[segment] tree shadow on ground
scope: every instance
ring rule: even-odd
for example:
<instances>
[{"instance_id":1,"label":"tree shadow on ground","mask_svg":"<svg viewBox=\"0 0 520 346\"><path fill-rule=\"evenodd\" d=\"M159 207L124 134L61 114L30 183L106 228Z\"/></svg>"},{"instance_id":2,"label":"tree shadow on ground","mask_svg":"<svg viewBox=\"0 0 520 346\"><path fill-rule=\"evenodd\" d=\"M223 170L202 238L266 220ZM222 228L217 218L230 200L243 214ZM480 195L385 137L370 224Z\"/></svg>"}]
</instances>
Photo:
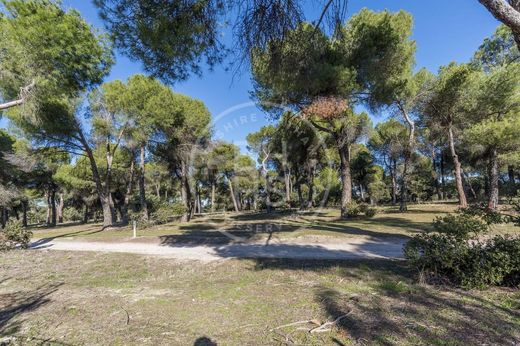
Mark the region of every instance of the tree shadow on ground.
<instances>
[{"instance_id":1,"label":"tree shadow on ground","mask_svg":"<svg viewBox=\"0 0 520 346\"><path fill-rule=\"evenodd\" d=\"M60 234L53 236L42 238L35 241L31 242L30 247L34 249L40 249L45 248L48 243L56 239L62 238L66 238L74 236L85 236L103 232L103 229L95 228L93 227L91 228L77 231L63 234Z\"/></svg>"},{"instance_id":2,"label":"tree shadow on ground","mask_svg":"<svg viewBox=\"0 0 520 346\"><path fill-rule=\"evenodd\" d=\"M306 259L327 259L342 260L376 258L402 258L402 249L404 241L365 240L360 242L336 245L334 244L314 244L280 243L236 242L227 237L218 237L212 242L205 242L204 246L211 248L209 255L219 258L258 259L265 258ZM202 237L194 239L190 238L183 238L183 235L161 236L161 246L167 246L175 248L191 248L195 246L201 245L201 242L208 239L207 237Z\"/></svg>"},{"instance_id":3,"label":"tree shadow on ground","mask_svg":"<svg viewBox=\"0 0 520 346\"><path fill-rule=\"evenodd\" d=\"M398 209L389 209L384 211L383 210L382 214L400 214L404 215L409 214L443 214L451 212L451 211L446 210L424 209L412 209L405 212L403 212Z\"/></svg>"},{"instance_id":4,"label":"tree shadow on ground","mask_svg":"<svg viewBox=\"0 0 520 346\"><path fill-rule=\"evenodd\" d=\"M26 313L33 311L50 302L51 300L49 296L58 290L62 283L57 284L49 284L43 285L31 291L20 291L12 293L8 293L0 294L0 335L10 335L15 334L19 331L19 327L21 323L20 316Z\"/></svg>"},{"instance_id":5,"label":"tree shadow on ground","mask_svg":"<svg viewBox=\"0 0 520 346\"><path fill-rule=\"evenodd\" d=\"M519 343L518 324L513 321L519 318L519 313L512 310L503 310L489 305L490 301L467 292L461 293L456 289L443 287L442 290L433 287L405 286L401 288L392 284L382 284L376 288L375 294L353 297L342 294L336 290L325 287L316 287L315 300L320 303L327 314L333 318L347 314L338 324L338 328L356 340L370 340L386 345L394 345L396 340L413 340L421 344L437 344L441 342L455 341L457 343L475 345L480 344L511 345Z\"/></svg>"},{"instance_id":6,"label":"tree shadow on ground","mask_svg":"<svg viewBox=\"0 0 520 346\"><path fill-rule=\"evenodd\" d=\"M503 307L496 299L512 293L519 297L518 292L510 289L491 288L486 291L467 291L453 287L422 285L417 284L415 274L406 265L404 261L379 260L363 261L313 261L263 259L254 261L253 270L314 271L324 276L330 271L340 280L334 286L319 284L314 287L315 300L328 320L332 321L342 316L330 336L330 343L334 345L334 337L346 335L350 341L362 344L396 345L401 344L421 344L516 345L520 343L520 310Z\"/></svg>"},{"instance_id":7,"label":"tree shadow on ground","mask_svg":"<svg viewBox=\"0 0 520 346\"><path fill-rule=\"evenodd\" d=\"M209 338L204 336L199 338L194 342L193 346L217 346L217 343L212 340Z\"/></svg>"},{"instance_id":8,"label":"tree shadow on ground","mask_svg":"<svg viewBox=\"0 0 520 346\"><path fill-rule=\"evenodd\" d=\"M476 297L468 293L461 297L452 293L453 289L447 289L442 291L431 288L415 288L409 292L398 292L380 288L376 295L359 297L355 299L344 295L334 289L319 287L316 291L316 299L322 306L328 315L334 318L349 313L346 317L339 322L338 327L356 340L369 340L378 341L382 344L396 344L391 340L420 340L419 344L436 344L443 340L449 340L472 345L482 344L507 345L514 345L520 342L518 331L518 323L514 323L514 319L518 319L519 313L511 310L503 311L487 305L489 301L484 302L480 300L472 301L468 297Z\"/></svg>"},{"instance_id":9,"label":"tree shadow on ground","mask_svg":"<svg viewBox=\"0 0 520 346\"><path fill-rule=\"evenodd\" d=\"M182 233L169 235L159 236L161 245L177 246L178 245L207 245L213 244L218 245L227 244L231 244L239 242L257 242L264 241L266 245L270 244L272 239L278 236L289 235L298 231L323 231L345 235L349 235L357 237L364 237L370 240L386 240L390 238L398 240L406 240L411 237L407 235L391 233L384 231L369 230L348 225L348 221L311 222L304 219L299 225L295 222L286 222L281 219L278 221L269 219L262 222L239 222L235 224L220 226L210 223L199 223L179 226ZM384 218L379 222L384 222L388 226L401 228L413 233L419 233L429 228L425 223L413 222L405 219L395 218ZM366 220L371 224L377 224L379 220Z\"/></svg>"},{"instance_id":10,"label":"tree shadow on ground","mask_svg":"<svg viewBox=\"0 0 520 346\"><path fill-rule=\"evenodd\" d=\"M251 212L231 215L230 218L237 221L252 221L265 220L266 218L270 220L275 220L287 218L289 216L298 217L302 215L310 215L318 217L322 217L327 215L327 213L318 211L311 211L313 210L306 211L302 211L295 209L289 209L285 210L282 210L269 213L265 212Z\"/></svg>"}]
</instances>

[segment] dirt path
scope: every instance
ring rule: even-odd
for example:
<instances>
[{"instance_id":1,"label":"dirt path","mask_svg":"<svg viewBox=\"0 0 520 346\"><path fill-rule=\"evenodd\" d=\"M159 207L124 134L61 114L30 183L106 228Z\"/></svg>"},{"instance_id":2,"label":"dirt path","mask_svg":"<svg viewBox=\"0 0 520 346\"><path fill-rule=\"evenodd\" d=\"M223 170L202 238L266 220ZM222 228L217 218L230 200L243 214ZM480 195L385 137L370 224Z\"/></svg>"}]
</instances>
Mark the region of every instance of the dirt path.
<instances>
[{"instance_id":1,"label":"dirt path","mask_svg":"<svg viewBox=\"0 0 520 346\"><path fill-rule=\"evenodd\" d=\"M338 260L351 259L379 259L384 258L388 259L403 258L402 250L405 240L399 239L371 240L361 239L342 239L335 243L306 243L294 241L287 241L268 244L262 243L237 243L208 245L186 244L166 244L132 241L115 243L105 242L70 241L48 240L44 239L34 241L31 245L31 249L44 250L89 251L133 253L147 255L154 255L185 260L211 261L229 258L276 258L299 259L334 259Z\"/></svg>"}]
</instances>

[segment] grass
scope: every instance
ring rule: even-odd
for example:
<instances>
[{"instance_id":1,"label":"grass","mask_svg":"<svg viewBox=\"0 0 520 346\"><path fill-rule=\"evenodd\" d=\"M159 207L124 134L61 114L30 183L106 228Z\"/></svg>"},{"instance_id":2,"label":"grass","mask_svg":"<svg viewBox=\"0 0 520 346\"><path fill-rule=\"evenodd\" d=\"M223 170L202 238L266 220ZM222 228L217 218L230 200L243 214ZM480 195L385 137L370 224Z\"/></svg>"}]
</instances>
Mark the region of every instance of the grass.
<instances>
[{"instance_id":1,"label":"grass","mask_svg":"<svg viewBox=\"0 0 520 346\"><path fill-rule=\"evenodd\" d=\"M520 291L508 289L491 289L484 291L463 291L453 288L420 285L401 262L385 261L355 262L260 260L226 260L207 264L125 254L79 253L43 251L14 251L0 255L0 344L11 342L26 345L69 345L92 344L117 345L277 345L294 344L317 345L421 345L516 344L520 342ZM274 329L280 326L301 320L330 321L346 314L329 332L313 334L299 330L304 324Z\"/></svg>"},{"instance_id":2,"label":"grass","mask_svg":"<svg viewBox=\"0 0 520 346\"><path fill-rule=\"evenodd\" d=\"M155 240L159 237L168 238L168 242L225 242L230 240L215 230L224 230L245 240L312 238L326 239L330 238L361 237L378 239L388 237L409 237L429 229L434 218L456 210L456 204L421 204L410 206L408 213L400 213L396 207L382 207L377 215L373 218L367 218L361 217L348 220L340 220L338 209L325 209L316 211L312 213L290 212L278 212L270 215L262 213L248 213L236 214L232 213L197 216L191 223L171 223L138 230L139 241ZM130 240L132 233L131 227L118 228L101 231L101 224L65 224L51 229L47 228L35 228L33 237L40 238L83 239L100 241L109 241ZM512 225L495 225L492 233L510 233L519 232Z\"/></svg>"}]
</instances>

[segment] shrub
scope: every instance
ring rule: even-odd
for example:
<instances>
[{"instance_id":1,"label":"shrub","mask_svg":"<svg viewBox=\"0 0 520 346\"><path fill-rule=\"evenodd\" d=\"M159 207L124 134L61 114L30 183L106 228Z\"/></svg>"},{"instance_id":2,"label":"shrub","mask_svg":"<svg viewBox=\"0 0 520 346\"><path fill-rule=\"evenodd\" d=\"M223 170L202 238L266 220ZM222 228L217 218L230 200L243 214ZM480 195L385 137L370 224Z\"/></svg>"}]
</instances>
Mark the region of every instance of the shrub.
<instances>
[{"instance_id":1,"label":"shrub","mask_svg":"<svg viewBox=\"0 0 520 346\"><path fill-rule=\"evenodd\" d=\"M433 222L433 227L436 232L450 235L458 239L468 239L480 235L488 230L488 225L482 221L470 215L464 214L452 214L442 217L437 217Z\"/></svg>"},{"instance_id":2,"label":"shrub","mask_svg":"<svg viewBox=\"0 0 520 346\"><path fill-rule=\"evenodd\" d=\"M183 215L186 211L186 209L184 205L183 204L178 202L179 203L175 203L172 205L171 206L172 211L174 216L179 216Z\"/></svg>"},{"instance_id":3,"label":"shrub","mask_svg":"<svg viewBox=\"0 0 520 346\"><path fill-rule=\"evenodd\" d=\"M74 221L72 222L82 221L84 216L82 212L75 208L71 207L69 208L65 208L63 212L63 216L65 221Z\"/></svg>"},{"instance_id":4,"label":"shrub","mask_svg":"<svg viewBox=\"0 0 520 346\"><path fill-rule=\"evenodd\" d=\"M377 209L375 208L368 208L365 212L365 216L370 218L374 217L377 213Z\"/></svg>"},{"instance_id":5,"label":"shrub","mask_svg":"<svg viewBox=\"0 0 520 346\"><path fill-rule=\"evenodd\" d=\"M515 238L498 236L483 242L479 241L479 235L487 230L488 225L476 217L465 213L438 218L434 222L434 228L435 232L416 236L405 245L404 251L405 257L414 268L429 277L446 279L453 283L469 288L477 287L481 288L491 285L501 285L520 286L520 238Z\"/></svg>"},{"instance_id":6,"label":"shrub","mask_svg":"<svg viewBox=\"0 0 520 346\"><path fill-rule=\"evenodd\" d=\"M496 211L490 210L485 205L481 204L474 204L476 205L471 205L466 208L460 209L457 212L458 214L470 216L477 217L487 223L488 225L504 223L508 221L506 217Z\"/></svg>"},{"instance_id":7,"label":"shrub","mask_svg":"<svg viewBox=\"0 0 520 346\"><path fill-rule=\"evenodd\" d=\"M499 262L504 271L503 284L509 286L520 286L520 237L513 238L509 236L495 236L492 241L493 246L491 247L490 252L492 252Z\"/></svg>"},{"instance_id":8,"label":"shrub","mask_svg":"<svg viewBox=\"0 0 520 346\"><path fill-rule=\"evenodd\" d=\"M366 204L362 203L358 205L359 212L365 214L366 212L369 208L370 207Z\"/></svg>"},{"instance_id":9,"label":"shrub","mask_svg":"<svg viewBox=\"0 0 520 346\"><path fill-rule=\"evenodd\" d=\"M346 207L348 216L351 217L358 217L361 212L360 207L356 202L352 201L353 202L348 203Z\"/></svg>"},{"instance_id":10,"label":"shrub","mask_svg":"<svg viewBox=\"0 0 520 346\"><path fill-rule=\"evenodd\" d=\"M14 220L10 220L6 225L4 229L0 231L0 250L3 251L14 249L17 247L24 248L24 249L28 248L32 235L32 231L22 226L21 222Z\"/></svg>"},{"instance_id":11,"label":"shrub","mask_svg":"<svg viewBox=\"0 0 520 346\"><path fill-rule=\"evenodd\" d=\"M172 218L180 216L185 213L185 207L180 203L175 203L171 205L169 204L163 204L158 207L152 215L152 218L155 223L162 224L166 223L172 220Z\"/></svg>"}]
</instances>

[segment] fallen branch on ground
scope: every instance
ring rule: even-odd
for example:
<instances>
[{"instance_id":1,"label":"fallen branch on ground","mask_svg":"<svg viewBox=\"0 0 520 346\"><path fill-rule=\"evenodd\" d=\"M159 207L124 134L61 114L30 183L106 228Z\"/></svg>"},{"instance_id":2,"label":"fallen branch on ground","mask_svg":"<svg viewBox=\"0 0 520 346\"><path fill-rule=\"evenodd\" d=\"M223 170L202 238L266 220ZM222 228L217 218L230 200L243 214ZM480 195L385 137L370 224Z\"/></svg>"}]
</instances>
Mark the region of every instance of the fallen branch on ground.
<instances>
[{"instance_id":1,"label":"fallen branch on ground","mask_svg":"<svg viewBox=\"0 0 520 346\"><path fill-rule=\"evenodd\" d=\"M336 325L339 321L346 317L352 311L349 311L349 312L345 314L340 316L333 321L324 323L320 326L313 329L309 330L310 333L315 333L326 332L331 331L332 327Z\"/></svg>"},{"instance_id":2,"label":"fallen branch on ground","mask_svg":"<svg viewBox=\"0 0 520 346\"><path fill-rule=\"evenodd\" d=\"M270 330L272 332L284 328L304 324L312 324L318 327L310 328L300 327L296 329L304 331L311 333L318 333L331 331L333 326L334 326L340 321L351 313L351 310L349 312L336 318L334 321L329 321L322 324L316 320L306 320L298 321L283 325L277 327Z\"/></svg>"}]
</instances>

